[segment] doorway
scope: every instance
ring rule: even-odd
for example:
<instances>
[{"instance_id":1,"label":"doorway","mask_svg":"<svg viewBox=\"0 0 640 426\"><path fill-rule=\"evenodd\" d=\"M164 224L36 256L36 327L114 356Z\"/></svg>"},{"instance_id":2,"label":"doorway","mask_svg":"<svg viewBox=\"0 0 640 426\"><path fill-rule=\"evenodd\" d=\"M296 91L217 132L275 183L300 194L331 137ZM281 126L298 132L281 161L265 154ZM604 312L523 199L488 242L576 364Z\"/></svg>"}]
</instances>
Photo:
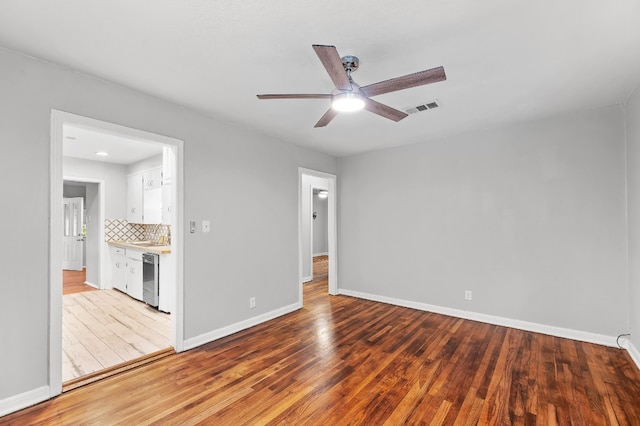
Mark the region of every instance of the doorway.
<instances>
[{"instance_id":1,"label":"doorway","mask_svg":"<svg viewBox=\"0 0 640 426\"><path fill-rule=\"evenodd\" d=\"M183 204L183 141L60 111L52 110L51 139L51 147L50 250L50 321L49 384L52 396L62 393L62 287L63 241L65 223L64 219L63 194L63 169L64 127L69 126L94 130L109 135L120 136L153 144L170 149L175 158L171 191L171 204L173 212L171 216L172 254L172 275L174 286L169 328L169 341L177 353L183 350L183 311L182 307L183 283L182 278L183 262L181 237L183 232L182 226ZM99 236L96 240L98 253L95 257L97 263L96 288L107 289L111 287L108 281L109 251L104 235L105 215L101 213L95 224L100 226ZM105 186L99 183L101 212L104 213Z\"/></svg>"},{"instance_id":2,"label":"doorway","mask_svg":"<svg viewBox=\"0 0 640 426\"><path fill-rule=\"evenodd\" d=\"M85 266L85 244L86 226L84 220L84 204L85 195L75 197L71 197L66 186L65 187L63 202L63 255L62 270L82 271Z\"/></svg>"},{"instance_id":3,"label":"doorway","mask_svg":"<svg viewBox=\"0 0 640 426\"><path fill-rule=\"evenodd\" d=\"M299 168L299 296L300 304L303 304L303 284L314 279L313 264L314 255L313 236L313 205L314 189L318 191L326 191L326 200L327 208L326 212L327 256L326 267L327 271L328 291L329 295L338 295L337 266L337 187L335 175L304 168Z\"/></svg>"}]
</instances>

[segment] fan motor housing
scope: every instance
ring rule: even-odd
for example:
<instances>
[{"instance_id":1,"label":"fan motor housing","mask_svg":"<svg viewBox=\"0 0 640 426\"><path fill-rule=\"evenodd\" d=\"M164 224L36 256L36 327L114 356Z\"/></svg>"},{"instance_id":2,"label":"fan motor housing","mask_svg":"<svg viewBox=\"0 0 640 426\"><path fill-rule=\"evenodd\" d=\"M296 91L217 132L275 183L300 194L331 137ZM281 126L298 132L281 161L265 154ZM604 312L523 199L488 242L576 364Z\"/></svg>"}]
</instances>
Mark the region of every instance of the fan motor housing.
<instances>
[{"instance_id":1,"label":"fan motor housing","mask_svg":"<svg viewBox=\"0 0 640 426\"><path fill-rule=\"evenodd\" d=\"M341 58L342 63L345 70L345 71L349 72L353 72L357 70L359 66L359 58L355 56L349 55L348 55Z\"/></svg>"}]
</instances>

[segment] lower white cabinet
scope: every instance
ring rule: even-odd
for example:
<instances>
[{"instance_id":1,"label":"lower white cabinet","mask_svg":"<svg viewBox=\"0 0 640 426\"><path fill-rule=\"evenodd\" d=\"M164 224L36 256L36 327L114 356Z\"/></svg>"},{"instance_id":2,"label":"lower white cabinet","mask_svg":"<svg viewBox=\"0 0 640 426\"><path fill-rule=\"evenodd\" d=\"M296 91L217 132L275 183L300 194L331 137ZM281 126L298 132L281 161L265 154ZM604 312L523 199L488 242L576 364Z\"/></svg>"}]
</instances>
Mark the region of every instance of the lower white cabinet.
<instances>
[{"instance_id":1,"label":"lower white cabinet","mask_svg":"<svg viewBox=\"0 0 640 426\"><path fill-rule=\"evenodd\" d=\"M121 291L138 300L143 301L143 268L142 257L143 251L112 246L111 253L112 287Z\"/></svg>"},{"instance_id":2,"label":"lower white cabinet","mask_svg":"<svg viewBox=\"0 0 640 426\"><path fill-rule=\"evenodd\" d=\"M112 263L112 282L113 288L117 289L123 292L127 292L126 257L126 249L119 247L111 247Z\"/></svg>"},{"instance_id":3,"label":"lower white cabinet","mask_svg":"<svg viewBox=\"0 0 640 426\"><path fill-rule=\"evenodd\" d=\"M129 248L124 248L111 246L112 284L114 288L119 290L138 300L143 301L143 267L142 256L146 251ZM160 254L159 277L159 293L158 310L169 313L174 310L175 298L175 267L173 254Z\"/></svg>"},{"instance_id":4,"label":"lower white cabinet","mask_svg":"<svg viewBox=\"0 0 640 426\"><path fill-rule=\"evenodd\" d=\"M142 301L143 299L143 274L142 251L127 249L126 259L127 291L126 289L127 294L136 299Z\"/></svg>"}]
</instances>

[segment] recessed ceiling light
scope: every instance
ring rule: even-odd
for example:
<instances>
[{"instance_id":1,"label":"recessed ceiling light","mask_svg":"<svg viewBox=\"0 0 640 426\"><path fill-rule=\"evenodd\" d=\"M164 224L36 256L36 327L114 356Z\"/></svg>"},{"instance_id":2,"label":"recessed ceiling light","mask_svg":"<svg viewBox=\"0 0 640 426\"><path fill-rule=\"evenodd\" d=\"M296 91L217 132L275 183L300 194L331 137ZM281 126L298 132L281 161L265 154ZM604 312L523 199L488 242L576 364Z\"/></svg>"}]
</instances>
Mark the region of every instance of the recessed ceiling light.
<instances>
[{"instance_id":1,"label":"recessed ceiling light","mask_svg":"<svg viewBox=\"0 0 640 426\"><path fill-rule=\"evenodd\" d=\"M76 137L74 136L67 136L64 138L71 140L76 140Z\"/></svg>"},{"instance_id":2,"label":"recessed ceiling light","mask_svg":"<svg viewBox=\"0 0 640 426\"><path fill-rule=\"evenodd\" d=\"M99 151L95 152L95 155L100 156L109 156L109 154L107 152L103 151Z\"/></svg>"}]
</instances>

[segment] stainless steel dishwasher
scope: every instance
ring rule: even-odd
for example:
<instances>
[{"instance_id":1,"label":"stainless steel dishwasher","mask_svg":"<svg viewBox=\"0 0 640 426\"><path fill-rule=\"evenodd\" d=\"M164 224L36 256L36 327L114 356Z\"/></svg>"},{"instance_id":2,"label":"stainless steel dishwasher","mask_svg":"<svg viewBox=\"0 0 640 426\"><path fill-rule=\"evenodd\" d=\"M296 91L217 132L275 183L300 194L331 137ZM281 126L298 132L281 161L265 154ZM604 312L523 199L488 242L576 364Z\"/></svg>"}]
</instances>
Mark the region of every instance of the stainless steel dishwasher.
<instances>
[{"instance_id":1,"label":"stainless steel dishwasher","mask_svg":"<svg viewBox=\"0 0 640 426\"><path fill-rule=\"evenodd\" d=\"M150 253L144 253L142 257L143 269L143 301L153 307L158 307L159 301L159 255Z\"/></svg>"}]
</instances>

